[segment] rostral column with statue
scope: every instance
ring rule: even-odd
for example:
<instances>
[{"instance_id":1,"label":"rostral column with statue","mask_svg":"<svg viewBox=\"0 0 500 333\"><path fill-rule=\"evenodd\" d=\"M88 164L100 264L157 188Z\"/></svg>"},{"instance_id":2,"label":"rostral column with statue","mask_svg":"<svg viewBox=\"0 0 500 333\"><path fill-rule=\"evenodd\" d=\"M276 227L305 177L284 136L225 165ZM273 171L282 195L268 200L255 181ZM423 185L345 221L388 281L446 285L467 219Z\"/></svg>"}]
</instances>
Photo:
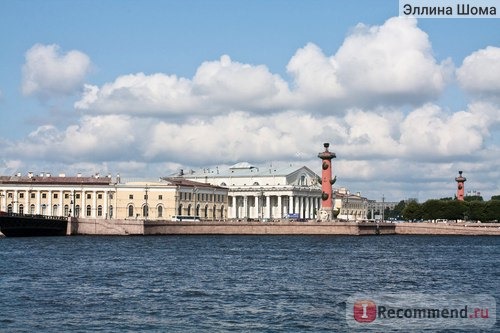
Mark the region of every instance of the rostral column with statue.
<instances>
[{"instance_id":1,"label":"rostral column with statue","mask_svg":"<svg viewBox=\"0 0 500 333\"><path fill-rule=\"evenodd\" d=\"M322 188L321 203L321 207L319 211L319 216L321 221L325 221L332 220L334 216L333 210L332 185L336 182L336 177L332 180L332 166L331 159L336 158L336 154L328 150L329 146L329 143L324 143L325 151L318 154L318 156L322 161L322 175L320 181Z\"/></svg>"}]
</instances>

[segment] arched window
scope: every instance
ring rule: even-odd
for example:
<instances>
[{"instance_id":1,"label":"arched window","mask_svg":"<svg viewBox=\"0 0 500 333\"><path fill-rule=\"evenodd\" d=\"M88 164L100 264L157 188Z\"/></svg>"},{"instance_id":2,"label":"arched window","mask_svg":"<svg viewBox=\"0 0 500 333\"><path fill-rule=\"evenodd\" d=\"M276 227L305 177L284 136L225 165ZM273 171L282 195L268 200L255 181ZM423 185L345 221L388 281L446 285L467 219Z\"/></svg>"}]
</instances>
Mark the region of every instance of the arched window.
<instances>
[{"instance_id":1,"label":"arched window","mask_svg":"<svg viewBox=\"0 0 500 333\"><path fill-rule=\"evenodd\" d=\"M142 211L143 218L144 217L148 217L149 210L148 205L144 205Z\"/></svg>"},{"instance_id":2,"label":"arched window","mask_svg":"<svg viewBox=\"0 0 500 333\"><path fill-rule=\"evenodd\" d=\"M53 204L52 211L52 215L55 216L59 215L58 212L58 206L56 203L54 206Z\"/></svg>"},{"instance_id":3,"label":"arched window","mask_svg":"<svg viewBox=\"0 0 500 333\"><path fill-rule=\"evenodd\" d=\"M157 217L161 218L162 216L163 218L163 206L159 205L157 208Z\"/></svg>"},{"instance_id":4,"label":"arched window","mask_svg":"<svg viewBox=\"0 0 500 333\"><path fill-rule=\"evenodd\" d=\"M224 217L224 206L222 205L220 209L220 218L223 219Z\"/></svg>"},{"instance_id":5,"label":"arched window","mask_svg":"<svg viewBox=\"0 0 500 333\"><path fill-rule=\"evenodd\" d=\"M216 217L216 209L217 211L216 206L215 204L213 207L213 215L212 213L214 220Z\"/></svg>"},{"instance_id":6,"label":"arched window","mask_svg":"<svg viewBox=\"0 0 500 333\"><path fill-rule=\"evenodd\" d=\"M64 205L64 216L69 216L69 207L66 203L66 205Z\"/></svg>"},{"instance_id":7,"label":"arched window","mask_svg":"<svg viewBox=\"0 0 500 333\"><path fill-rule=\"evenodd\" d=\"M12 213L13 212L12 205L13 204L9 204L7 207L7 211L8 213Z\"/></svg>"},{"instance_id":8,"label":"arched window","mask_svg":"<svg viewBox=\"0 0 500 333\"><path fill-rule=\"evenodd\" d=\"M111 204L109 207L109 218L113 218L113 207Z\"/></svg>"},{"instance_id":9,"label":"arched window","mask_svg":"<svg viewBox=\"0 0 500 333\"><path fill-rule=\"evenodd\" d=\"M200 206L198 203L196 206L195 212L195 216L199 216L200 215L199 212Z\"/></svg>"},{"instance_id":10,"label":"arched window","mask_svg":"<svg viewBox=\"0 0 500 333\"><path fill-rule=\"evenodd\" d=\"M91 216L91 205L87 205L86 208L86 216Z\"/></svg>"},{"instance_id":11,"label":"arched window","mask_svg":"<svg viewBox=\"0 0 500 333\"><path fill-rule=\"evenodd\" d=\"M189 204L187 210L187 215L190 216L191 216L191 204Z\"/></svg>"},{"instance_id":12,"label":"arched window","mask_svg":"<svg viewBox=\"0 0 500 333\"><path fill-rule=\"evenodd\" d=\"M132 204L131 203L128 207L128 217L133 217L134 215L134 208Z\"/></svg>"},{"instance_id":13,"label":"arched window","mask_svg":"<svg viewBox=\"0 0 500 333\"><path fill-rule=\"evenodd\" d=\"M24 214L24 207L21 203L19 206L19 214Z\"/></svg>"},{"instance_id":14,"label":"arched window","mask_svg":"<svg viewBox=\"0 0 500 333\"><path fill-rule=\"evenodd\" d=\"M100 217L101 217L103 213L102 206L103 205L98 205L97 211L97 215Z\"/></svg>"},{"instance_id":15,"label":"arched window","mask_svg":"<svg viewBox=\"0 0 500 333\"><path fill-rule=\"evenodd\" d=\"M32 204L30 206L30 214L35 214L35 206L36 205Z\"/></svg>"},{"instance_id":16,"label":"arched window","mask_svg":"<svg viewBox=\"0 0 500 333\"><path fill-rule=\"evenodd\" d=\"M178 207L177 215L182 215L182 211L183 207L181 203Z\"/></svg>"},{"instance_id":17,"label":"arched window","mask_svg":"<svg viewBox=\"0 0 500 333\"><path fill-rule=\"evenodd\" d=\"M41 214L44 215L46 215L47 208L46 204L43 204L42 206L42 210Z\"/></svg>"},{"instance_id":18,"label":"arched window","mask_svg":"<svg viewBox=\"0 0 500 333\"><path fill-rule=\"evenodd\" d=\"M204 212L204 217L207 218L208 218L208 205L205 205Z\"/></svg>"},{"instance_id":19,"label":"arched window","mask_svg":"<svg viewBox=\"0 0 500 333\"><path fill-rule=\"evenodd\" d=\"M75 209L74 215L77 217L79 217L80 213L80 207L81 206L77 205L76 204Z\"/></svg>"}]
</instances>

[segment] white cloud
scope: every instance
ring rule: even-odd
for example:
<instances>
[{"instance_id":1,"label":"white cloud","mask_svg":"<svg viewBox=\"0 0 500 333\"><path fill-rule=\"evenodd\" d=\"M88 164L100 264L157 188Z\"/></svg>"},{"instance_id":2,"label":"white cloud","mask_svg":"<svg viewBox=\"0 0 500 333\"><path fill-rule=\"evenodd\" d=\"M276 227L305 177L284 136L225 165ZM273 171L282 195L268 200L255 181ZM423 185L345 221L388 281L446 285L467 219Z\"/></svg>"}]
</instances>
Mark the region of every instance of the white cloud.
<instances>
[{"instance_id":1,"label":"white cloud","mask_svg":"<svg viewBox=\"0 0 500 333\"><path fill-rule=\"evenodd\" d=\"M397 105L422 102L436 97L443 91L449 72L449 62L438 64L432 55L432 50L427 34L417 27L416 20L404 18L391 18L381 26L368 27L360 25L346 39L335 55L326 56L319 47L311 43L298 50L289 61L287 69L292 79L291 85L278 75L271 73L266 66L238 63L225 54L219 60L203 62L192 79L159 73L151 75L141 73L120 76L113 82L105 84L101 87L87 85L84 94L75 105L76 109L96 113L117 113L139 115L210 115L242 110L250 113L277 112L293 109L313 109L336 113L350 106L385 105Z\"/></svg>"},{"instance_id":2,"label":"white cloud","mask_svg":"<svg viewBox=\"0 0 500 333\"><path fill-rule=\"evenodd\" d=\"M417 159L430 161L434 159L441 159L453 157L464 158L475 155L480 150L484 148L483 146L485 137L489 135L488 127L492 125L488 121L487 115L477 111L477 109L485 109L483 107L476 105L476 111L472 112L470 110L457 112L450 115L445 113L442 109L435 105L428 104L414 111L408 115L401 125L401 136L400 143L402 144L407 155Z\"/></svg>"},{"instance_id":3,"label":"white cloud","mask_svg":"<svg viewBox=\"0 0 500 333\"><path fill-rule=\"evenodd\" d=\"M193 79L194 92L196 96L202 98L206 103L217 105L216 109L223 107L230 110L247 109L252 110L280 108L290 102L290 94L287 83L279 76L271 74L266 66L262 65L254 66L232 61L228 55L223 55L219 61L204 62L198 69Z\"/></svg>"},{"instance_id":4,"label":"white cloud","mask_svg":"<svg viewBox=\"0 0 500 333\"><path fill-rule=\"evenodd\" d=\"M166 116L171 115L204 115L231 111L240 109L257 110L282 109L285 104L290 102L290 98L287 84L277 75L272 75L264 65L254 66L231 61L228 55L223 55L219 61L204 62L198 69L193 79L179 78L174 75L157 74L149 75L142 73L126 75L119 77L112 83L107 83L100 88L92 85L86 85L84 93L80 101L75 103L76 109L87 110L97 113L121 113L125 114Z\"/></svg>"},{"instance_id":5,"label":"white cloud","mask_svg":"<svg viewBox=\"0 0 500 333\"><path fill-rule=\"evenodd\" d=\"M303 95L320 97L332 101L346 99L350 105L363 105L368 102L379 104L394 104L417 103L435 98L443 91L450 72L450 61L438 65L432 54L432 49L427 34L418 28L416 19L400 18L391 18L381 26L368 27L361 24L348 36L335 55L326 57L316 45L309 44L294 55L290 61L287 68L294 78L297 91Z\"/></svg>"},{"instance_id":6,"label":"white cloud","mask_svg":"<svg viewBox=\"0 0 500 333\"><path fill-rule=\"evenodd\" d=\"M157 115L179 114L201 108L201 106L192 95L192 85L189 80L172 75L167 75L159 73L150 75L146 75L142 73L119 76L114 82L105 84L100 88L96 86L88 85L85 86L85 91L81 100L75 103L75 108L83 110L89 110L95 113L116 113L120 114Z\"/></svg>"},{"instance_id":7,"label":"white cloud","mask_svg":"<svg viewBox=\"0 0 500 333\"><path fill-rule=\"evenodd\" d=\"M463 62L461 67L457 71L457 79L462 88L473 94L483 94L500 96L500 48L491 46L477 51L466 57Z\"/></svg>"},{"instance_id":8,"label":"white cloud","mask_svg":"<svg viewBox=\"0 0 500 333\"><path fill-rule=\"evenodd\" d=\"M47 98L64 95L70 95L78 91L81 87L87 73L89 72L91 64L89 57L83 53L75 50L62 54L58 45L48 45L36 44L31 49L26 52L25 59L26 60L22 70L23 75L22 90L23 94L28 95L34 95L43 98Z\"/></svg>"}]
</instances>

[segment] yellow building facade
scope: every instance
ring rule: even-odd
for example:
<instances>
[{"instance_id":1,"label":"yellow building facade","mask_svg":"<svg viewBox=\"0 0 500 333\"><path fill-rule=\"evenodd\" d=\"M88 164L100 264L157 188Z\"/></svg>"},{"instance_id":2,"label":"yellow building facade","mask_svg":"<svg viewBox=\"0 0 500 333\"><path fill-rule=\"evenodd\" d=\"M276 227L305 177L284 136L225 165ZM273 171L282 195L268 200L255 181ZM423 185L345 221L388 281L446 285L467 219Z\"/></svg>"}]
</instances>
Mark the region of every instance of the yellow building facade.
<instances>
[{"instance_id":1,"label":"yellow building facade","mask_svg":"<svg viewBox=\"0 0 500 333\"><path fill-rule=\"evenodd\" d=\"M122 182L119 176L114 179L110 176L103 177L96 175L89 177L78 175L74 177L67 177L62 174L55 176L48 174L35 175L29 172L26 176L19 174L15 176L0 176L0 211L23 214L45 215L103 219L191 220L221 220L227 218L228 192L227 188L176 178L166 178L155 181L146 181Z\"/></svg>"}]
</instances>

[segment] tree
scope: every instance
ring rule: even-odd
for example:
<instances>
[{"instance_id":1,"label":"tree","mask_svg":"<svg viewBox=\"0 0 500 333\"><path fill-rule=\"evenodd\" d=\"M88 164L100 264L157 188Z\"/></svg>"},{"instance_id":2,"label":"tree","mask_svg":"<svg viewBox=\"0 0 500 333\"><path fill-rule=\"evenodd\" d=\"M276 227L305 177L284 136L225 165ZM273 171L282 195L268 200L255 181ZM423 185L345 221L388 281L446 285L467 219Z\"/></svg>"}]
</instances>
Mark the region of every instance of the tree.
<instances>
[{"instance_id":1,"label":"tree","mask_svg":"<svg viewBox=\"0 0 500 333\"><path fill-rule=\"evenodd\" d=\"M467 218L465 219L484 221L487 219L486 214L486 203L479 201L471 201L473 202L468 202L468 210L466 213Z\"/></svg>"},{"instance_id":2,"label":"tree","mask_svg":"<svg viewBox=\"0 0 500 333\"><path fill-rule=\"evenodd\" d=\"M500 219L500 200L492 200L488 202L487 202L485 206L485 217L484 221L487 222L499 221Z\"/></svg>"},{"instance_id":3,"label":"tree","mask_svg":"<svg viewBox=\"0 0 500 333\"><path fill-rule=\"evenodd\" d=\"M422 218L422 209L420 204L415 201L411 201L406 204L406 205L402 213L405 220L417 220Z\"/></svg>"},{"instance_id":4,"label":"tree","mask_svg":"<svg viewBox=\"0 0 500 333\"><path fill-rule=\"evenodd\" d=\"M474 195L476 196L466 196L465 195L464 200L468 202L479 201L484 201L482 197L483 196Z\"/></svg>"}]
</instances>

